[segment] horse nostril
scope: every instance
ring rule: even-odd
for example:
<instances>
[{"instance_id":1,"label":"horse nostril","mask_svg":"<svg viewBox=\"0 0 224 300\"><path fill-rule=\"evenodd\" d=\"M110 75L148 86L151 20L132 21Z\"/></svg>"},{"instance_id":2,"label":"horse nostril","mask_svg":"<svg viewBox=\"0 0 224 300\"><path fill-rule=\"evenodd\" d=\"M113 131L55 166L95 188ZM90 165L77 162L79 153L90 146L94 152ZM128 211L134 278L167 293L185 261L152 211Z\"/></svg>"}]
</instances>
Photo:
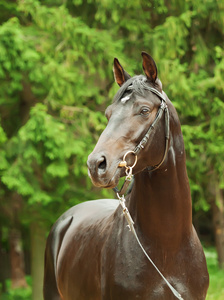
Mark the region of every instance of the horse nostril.
<instances>
[{"instance_id":1,"label":"horse nostril","mask_svg":"<svg viewBox=\"0 0 224 300\"><path fill-rule=\"evenodd\" d=\"M90 154L88 159L87 164L89 171L90 177L93 176L103 175L106 171L107 167L107 161L105 156L101 154L97 155L93 154Z\"/></svg>"},{"instance_id":2,"label":"horse nostril","mask_svg":"<svg viewBox=\"0 0 224 300\"><path fill-rule=\"evenodd\" d=\"M98 169L102 171L104 171L106 168L106 164L107 166L106 161L106 159L103 155L98 161Z\"/></svg>"}]
</instances>

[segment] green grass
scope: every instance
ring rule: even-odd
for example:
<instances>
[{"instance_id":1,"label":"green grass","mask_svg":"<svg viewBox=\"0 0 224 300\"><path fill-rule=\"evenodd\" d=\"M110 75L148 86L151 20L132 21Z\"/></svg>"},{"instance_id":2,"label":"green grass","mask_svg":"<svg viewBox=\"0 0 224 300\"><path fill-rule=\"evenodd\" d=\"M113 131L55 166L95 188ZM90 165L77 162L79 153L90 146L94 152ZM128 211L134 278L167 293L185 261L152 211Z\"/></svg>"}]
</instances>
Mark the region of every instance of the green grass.
<instances>
[{"instance_id":1,"label":"green grass","mask_svg":"<svg viewBox=\"0 0 224 300\"><path fill-rule=\"evenodd\" d=\"M206 257L207 263L210 279L210 283L206 300L224 300L224 270L220 270L218 267L217 260L217 254L214 248L208 248L210 249L205 249L204 248Z\"/></svg>"}]
</instances>

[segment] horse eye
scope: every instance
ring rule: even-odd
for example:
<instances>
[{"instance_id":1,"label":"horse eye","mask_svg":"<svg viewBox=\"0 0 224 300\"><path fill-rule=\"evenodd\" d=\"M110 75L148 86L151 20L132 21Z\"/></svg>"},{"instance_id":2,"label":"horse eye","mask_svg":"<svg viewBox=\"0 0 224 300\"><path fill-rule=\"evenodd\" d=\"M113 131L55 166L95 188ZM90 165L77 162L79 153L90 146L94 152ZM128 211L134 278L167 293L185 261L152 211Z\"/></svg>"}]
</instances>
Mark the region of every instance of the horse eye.
<instances>
[{"instance_id":1,"label":"horse eye","mask_svg":"<svg viewBox=\"0 0 224 300\"><path fill-rule=\"evenodd\" d=\"M147 108L143 108L140 113L141 115L146 116L150 113L150 110Z\"/></svg>"}]
</instances>

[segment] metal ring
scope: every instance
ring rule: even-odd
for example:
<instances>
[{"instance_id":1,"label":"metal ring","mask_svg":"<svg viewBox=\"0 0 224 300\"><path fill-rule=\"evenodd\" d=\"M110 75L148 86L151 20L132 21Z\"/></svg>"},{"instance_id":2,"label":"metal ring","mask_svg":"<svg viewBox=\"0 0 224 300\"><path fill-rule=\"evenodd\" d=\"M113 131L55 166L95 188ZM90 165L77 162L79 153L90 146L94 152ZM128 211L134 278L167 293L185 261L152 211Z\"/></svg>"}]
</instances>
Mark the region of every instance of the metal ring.
<instances>
[{"instance_id":1,"label":"metal ring","mask_svg":"<svg viewBox=\"0 0 224 300\"><path fill-rule=\"evenodd\" d=\"M132 168L130 169L134 168L137 163L137 154L133 151L128 151L124 154L123 159L123 161L127 161L125 160L127 155L130 154L134 154L135 156L135 160L132 166L128 166L127 168Z\"/></svg>"}]
</instances>

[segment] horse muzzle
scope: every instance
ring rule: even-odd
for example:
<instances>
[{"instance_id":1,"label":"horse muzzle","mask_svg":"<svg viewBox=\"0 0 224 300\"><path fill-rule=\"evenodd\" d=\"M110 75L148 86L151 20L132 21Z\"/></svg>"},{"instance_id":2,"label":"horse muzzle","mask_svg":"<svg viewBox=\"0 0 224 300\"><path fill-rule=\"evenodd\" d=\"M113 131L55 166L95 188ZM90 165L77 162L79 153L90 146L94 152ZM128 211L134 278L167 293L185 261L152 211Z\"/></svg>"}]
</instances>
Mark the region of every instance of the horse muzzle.
<instances>
[{"instance_id":1,"label":"horse muzzle","mask_svg":"<svg viewBox=\"0 0 224 300\"><path fill-rule=\"evenodd\" d=\"M122 175L122 171L119 167L120 160L121 159L110 162L110 161L104 153L100 153L96 154L93 152L89 155L87 163L88 169L88 174L91 179L93 184L98 187L105 188L111 188L115 187L118 183L119 180Z\"/></svg>"}]
</instances>

